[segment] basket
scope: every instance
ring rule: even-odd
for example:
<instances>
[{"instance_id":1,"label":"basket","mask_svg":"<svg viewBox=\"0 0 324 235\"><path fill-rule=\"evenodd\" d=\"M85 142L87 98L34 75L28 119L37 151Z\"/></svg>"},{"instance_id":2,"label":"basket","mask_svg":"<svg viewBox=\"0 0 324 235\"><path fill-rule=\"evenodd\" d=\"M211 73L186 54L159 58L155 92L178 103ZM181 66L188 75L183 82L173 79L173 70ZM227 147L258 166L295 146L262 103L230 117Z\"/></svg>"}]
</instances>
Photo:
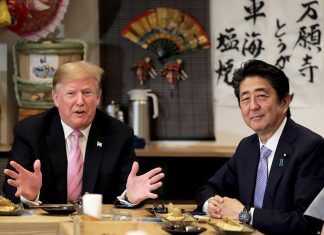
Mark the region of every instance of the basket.
<instances>
[{"instance_id":1,"label":"basket","mask_svg":"<svg viewBox=\"0 0 324 235\"><path fill-rule=\"evenodd\" d=\"M64 63L83 60L86 60L87 56L87 46L85 42L79 40L67 39L63 40L45 41L39 42L19 41L15 44L13 49L14 69L13 79L14 83L16 97L19 107L24 108L43 109L47 109L53 106L53 101L51 96L52 84L52 79L57 68Z\"/></svg>"}]
</instances>

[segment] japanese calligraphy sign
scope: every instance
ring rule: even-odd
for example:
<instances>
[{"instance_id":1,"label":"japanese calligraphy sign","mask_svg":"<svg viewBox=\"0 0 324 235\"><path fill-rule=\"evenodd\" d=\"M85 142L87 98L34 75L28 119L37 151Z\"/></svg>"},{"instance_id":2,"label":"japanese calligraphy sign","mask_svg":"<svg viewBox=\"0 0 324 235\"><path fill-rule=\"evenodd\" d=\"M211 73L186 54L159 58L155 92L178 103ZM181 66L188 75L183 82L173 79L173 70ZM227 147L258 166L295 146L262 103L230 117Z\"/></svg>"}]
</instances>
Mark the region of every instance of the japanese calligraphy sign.
<instances>
[{"instance_id":1,"label":"japanese calligraphy sign","mask_svg":"<svg viewBox=\"0 0 324 235\"><path fill-rule=\"evenodd\" d=\"M273 0L269 1L263 0L215 0L211 1L213 72L213 80L215 88L215 101L217 105L232 106L237 105L237 101L234 95L231 85L231 81L234 69L239 67L242 63L250 59L261 59L284 70L290 81L291 89L291 93L294 93L294 99L291 105L295 107L315 107L320 105L323 98L324 91L323 56L323 41L322 37L323 21L323 1L317 0Z\"/></svg>"}]
</instances>

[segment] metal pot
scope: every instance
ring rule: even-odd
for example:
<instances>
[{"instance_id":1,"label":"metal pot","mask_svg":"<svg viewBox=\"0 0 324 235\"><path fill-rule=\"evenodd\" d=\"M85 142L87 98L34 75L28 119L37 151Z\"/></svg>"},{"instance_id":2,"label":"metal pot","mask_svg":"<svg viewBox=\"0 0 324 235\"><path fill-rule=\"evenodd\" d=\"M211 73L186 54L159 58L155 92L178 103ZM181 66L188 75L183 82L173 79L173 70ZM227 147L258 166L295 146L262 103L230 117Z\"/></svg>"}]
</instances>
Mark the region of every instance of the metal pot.
<instances>
[{"instance_id":1,"label":"metal pot","mask_svg":"<svg viewBox=\"0 0 324 235\"><path fill-rule=\"evenodd\" d=\"M159 114L158 107L158 100L156 95L153 92L152 94L150 89L135 89L128 92L130 97L129 102L129 124L134 130L134 134L139 138L143 138L147 145L150 141L150 119L153 118L153 119L157 118ZM152 98L153 104L153 116L150 115L149 102L149 97Z\"/></svg>"}]
</instances>

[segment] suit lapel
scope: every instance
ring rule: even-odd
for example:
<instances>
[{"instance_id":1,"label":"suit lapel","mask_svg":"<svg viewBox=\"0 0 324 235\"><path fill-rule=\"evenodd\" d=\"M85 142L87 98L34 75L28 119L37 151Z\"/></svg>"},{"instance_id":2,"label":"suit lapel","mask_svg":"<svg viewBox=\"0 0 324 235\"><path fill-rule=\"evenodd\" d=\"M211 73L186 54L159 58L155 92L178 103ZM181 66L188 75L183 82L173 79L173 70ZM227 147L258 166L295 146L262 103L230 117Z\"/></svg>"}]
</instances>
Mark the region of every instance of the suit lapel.
<instances>
[{"instance_id":1,"label":"suit lapel","mask_svg":"<svg viewBox=\"0 0 324 235\"><path fill-rule=\"evenodd\" d=\"M84 165L83 180L83 187L82 191L83 193L87 192L89 193L93 193L95 185L97 181L98 175L100 170L100 166L102 161L104 145L104 140L101 134L100 133L100 128L96 125L98 124L95 120L92 124L89 134L88 139L86 150Z\"/></svg>"},{"instance_id":2,"label":"suit lapel","mask_svg":"<svg viewBox=\"0 0 324 235\"><path fill-rule=\"evenodd\" d=\"M293 120L288 119L285 127L281 136L275 153L274 158L272 163L267 186L265 193L263 207L266 208L272 208L272 204L274 201L274 197L277 187L286 168L289 161L289 158L293 150L291 144L296 137L293 133L295 133L292 126Z\"/></svg>"},{"instance_id":3,"label":"suit lapel","mask_svg":"<svg viewBox=\"0 0 324 235\"><path fill-rule=\"evenodd\" d=\"M65 141L63 129L58 114L57 117L55 117L48 134L46 137L47 145L49 149L50 160L52 165L57 184L56 185L58 192L62 192L64 193L57 196L62 195L62 200L66 200L67 190L67 159Z\"/></svg>"}]
</instances>

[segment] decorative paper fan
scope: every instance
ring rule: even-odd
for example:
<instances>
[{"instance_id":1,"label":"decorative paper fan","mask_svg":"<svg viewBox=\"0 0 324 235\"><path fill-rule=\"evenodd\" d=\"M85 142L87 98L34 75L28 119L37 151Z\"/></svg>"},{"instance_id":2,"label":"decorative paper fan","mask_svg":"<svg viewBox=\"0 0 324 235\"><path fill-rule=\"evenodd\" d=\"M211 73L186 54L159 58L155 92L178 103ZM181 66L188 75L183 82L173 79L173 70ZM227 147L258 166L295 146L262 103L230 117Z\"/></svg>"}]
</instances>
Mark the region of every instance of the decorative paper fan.
<instances>
[{"instance_id":1,"label":"decorative paper fan","mask_svg":"<svg viewBox=\"0 0 324 235\"><path fill-rule=\"evenodd\" d=\"M69 0L7 0L9 10L13 23L12 25L8 26L9 29L24 38L31 41L36 41L41 38L45 38L50 33L54 32L56 28L59 24L63 18L67 8Z\"/></svg>"},{"instance_id":2,"label":"decorative paper fan","mask_svg":"<svg viewBox=\"0 0 324 235\"><path fill-rule=\"evenodd\" d=\"M122 32L124 37L146 49L153 51L158 57L160 61L164 61L168 58L172 56L201 49L210 48L210 43L207 34L198 21L188 14L172 8L157 8L153 9L150 9L137 16L126 25Z\"/></svg>"}]
</instances>

